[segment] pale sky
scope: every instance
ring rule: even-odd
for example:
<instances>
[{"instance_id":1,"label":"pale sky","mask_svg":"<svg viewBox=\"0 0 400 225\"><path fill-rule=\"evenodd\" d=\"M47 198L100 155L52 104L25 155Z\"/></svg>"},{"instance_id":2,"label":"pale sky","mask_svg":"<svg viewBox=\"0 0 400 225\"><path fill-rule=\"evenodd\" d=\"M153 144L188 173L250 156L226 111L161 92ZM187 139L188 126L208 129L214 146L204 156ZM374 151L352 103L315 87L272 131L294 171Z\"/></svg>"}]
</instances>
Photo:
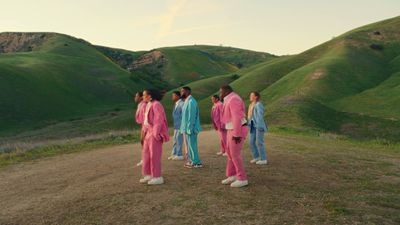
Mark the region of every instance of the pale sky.
<instances>
[{"instance_id":1,"label":"pale sky","mask_svg":"<svg viewBox=\"0 0 400 225\"><path fill-rule=\"evenodd\" d=\"M0 16L0 32L11 31L28 32L37 32L42 31L63 33L84 39L94 44L131 50L148 50L159 47L199 44L222 45L267 52L279 55L299 53L354 28L400 15L400 0L248 0L0 0L1 7Z\"/></svg>"}]
</instances>

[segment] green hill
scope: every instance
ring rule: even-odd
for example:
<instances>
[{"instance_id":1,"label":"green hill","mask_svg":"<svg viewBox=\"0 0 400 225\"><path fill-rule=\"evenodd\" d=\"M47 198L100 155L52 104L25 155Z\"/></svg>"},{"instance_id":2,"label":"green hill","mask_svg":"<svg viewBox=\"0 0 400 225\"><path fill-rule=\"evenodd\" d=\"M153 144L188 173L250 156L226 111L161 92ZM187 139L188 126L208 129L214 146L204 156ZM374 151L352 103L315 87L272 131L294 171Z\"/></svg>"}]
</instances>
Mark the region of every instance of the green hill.
<instances>
[{"instance_id":1,"label":"green hill","mask_svg":"<svg viewBox=\"0 0 400 225\"><path fill-rule=\"evenodd\" d=\"M111 111L121 107L131 102L131 94L145 86L151 86L136 76L124 70L100 52L93 46L85 41L65 35L53 33L0 33L0 125L2 133L12 130L24 130L43 126L88 115Z\"/></svg>"},{"instance_id":2,"label":"green hill","mask_svg":"<svg viewBox=\"0 0 400 225\"><path fill-rule=\"evenodd\" d=\"M400 23L400 16L356 29L300 54L292 56L283 57L261 63L238 72L240 78L230 83L238 93L247 99L248 93L253 90L261 91L263 101L267 107L266 117L271 126L288 128L302 131L311 129L316 131L333 132L359 138L383 138L393 140L398 140L400 136ZM205 115L205 121L209 121L209 116ZM207 101L209 96L199 102Z\"/></svg>"},{"instance_id":3,"label":"green hill","mask_svg":"<svg viewBox=\"0 0 400 225\"><path fill-rule=\"evenodd\" d=\"M98 49L123 68L139 75L142 79L146 80L160 88L165 89L169 89L177 87L190 82L202 79L236 72L243 68L249 67L255 64L271 60L278 57L267 53L265 53L229 47L212 46L202 45L195 45L193 46L184 46L160 48L145 52L134 52L123 50L106 48L98 46Z\"/></svg>"}]
</instances>

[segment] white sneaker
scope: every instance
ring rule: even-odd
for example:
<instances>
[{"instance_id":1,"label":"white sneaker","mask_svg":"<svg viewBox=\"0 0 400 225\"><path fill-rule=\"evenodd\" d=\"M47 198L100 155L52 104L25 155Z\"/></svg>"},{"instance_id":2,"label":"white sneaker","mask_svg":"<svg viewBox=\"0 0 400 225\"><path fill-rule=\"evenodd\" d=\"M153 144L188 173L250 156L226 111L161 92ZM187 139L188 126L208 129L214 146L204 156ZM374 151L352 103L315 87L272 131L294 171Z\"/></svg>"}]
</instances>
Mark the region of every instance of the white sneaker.
<instances>
[{"instance_id":1,"label":"white sneaker","mask_svg":"<svg viewBox=\"0 0 400 225\"><path fill-rule=\"evenodd\" d=\"M182 156L175 156L171 159L174 160L178 160L179 161L184 160L184 157Z\"/></svg>"},{"instance_id":2,"label":"white sneaker","mask_svg":"<svg viewBox=\"0 0 400 225\"><path fill-rule=\"evenodd\" d=\"M168 157L168 160L171 160L176 156L172 155Z\"/></svg>"},{"instance_id":3,"label":"white sneaker","mask_svg":"<svg viewBox=\"0 0 400 225\"><path fill-rule=\"evenodd\" d=\"M248 185L248 181L247 180L239 181L241 180L237 180L229 185L232 187L237 188L243 187Z\"/></svg>"},{"instance_id":4,"label":"white sneaker","mask_svg":"<svg viewBox=\"0 0 400 225\"><path fill-rule=\"evenodd\" d=\"M249 162L253 164L258 162L259 160L260 162L260 158L257 158L253 159Z\"/></svg>"},{"instance_id":5,"label":"white sneaker","mask_svg":"<svg viewBox=\"0 0 400 225\"><path fill-rule=\"evenodd\" d=\"M163 177L156 177L158 178L153 178L146 183L149 185L160 185L164 183Z\"/></svg>"},{"instance_id":6,"label":"white sneaker","mask_svg":"<svg viewBox=\"0 0 400 225\"><path fill-rule=\"evenodd\" d=\"M152 179L152 177L148 175L146 176L144 176L141 180L140 178L140 183L146 183Z\"/></svg>"},{"instance_id":7,"label":"white sneaker","mask_svg":"<svg viewBox=\"0 0 400 225\"><path fill-rule=\"evenodd\" d=\"M219 152L218 151L217 155L220 156L224 154L225 153Z\"/></svg>"},{"instance_id":8,"label":"white sneaker","mask_svg":"<svg viewBox=\"0 0 400 225\"><path fill-rule=\"evenodd\" d=\"M222 184L226 185L231 184L231 183L236 181L236 177L234 176L230 176L232 177L229 177L221 181Z\"/></svg>"},{"instance_id":9,"label":"white sneaker","mask_svg":"<svg viewBox=\"0 0 400 225\"><path fill-rule=\"evenodd\" d=\"M227 156L227 153L223 153L223 156Z\"/></svg>"},{"instance_id":10,"label":"white sneaker","mask_svg":"<svg viewBox=\"0 0 400 225\"><path fill-rule=\"evenodd\" d=\"M267 165L267 160L260 160L255 163L258 165Z\"/></svg>"},{"instance_id":11,"label":"white sneaker","mask_svg":"<svg viewBox=\"0 0 400 225\"><path fill-rule=\"evenodd\" d=\"M142 166L143 162L142 160L136 164L137 167Z\"/></svg>"}]
</instances>

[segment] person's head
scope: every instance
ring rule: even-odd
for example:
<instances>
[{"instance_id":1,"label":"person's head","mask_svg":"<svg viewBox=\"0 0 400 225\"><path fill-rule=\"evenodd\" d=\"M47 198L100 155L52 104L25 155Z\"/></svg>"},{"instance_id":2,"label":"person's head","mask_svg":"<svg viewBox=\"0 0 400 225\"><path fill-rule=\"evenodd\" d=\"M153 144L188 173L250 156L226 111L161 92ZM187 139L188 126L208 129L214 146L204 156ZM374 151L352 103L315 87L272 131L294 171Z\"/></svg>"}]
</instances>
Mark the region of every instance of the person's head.
<instances>
[{"instance_id":1,"label":"person's head","mask_svg":"<svg viewBox=\"0 0 400 225\"><path fill-rule=\"evenodd\" d=\"M143 92L137 92L134 97L134 101L137 103L140 103L143 99Z\"/></svg>"},{"instance_id":2,"label":"person's head","mask_svg":"<svg viewBox=\"0 0 400 225\"><path fill-rule=\"evenodd\" d=\"M254 91L250 93L250 101L254 103L255 102L259 101L260 99L260 93L256 91Z\"/></svg>"},{"instance_id":3,"label":"person's head","mask_svg":"<svg viewBox=\"0 0 400 225\"><path fill-rule=\"evenodd\" d=\"M212 103L217 103L220 99L221 98L217 95L213 95L211 98Z\"/></svg>"},{"instance_id":4,"label":"person's head","mask_svg":"<svg viewBox=\"0 0 400 225\"><path fill-rule=\"evenodd\" d=\"M162 97L163 97L162 93L158 90L154 89L145 89L143 92L143 101L148 102L155 101L153 100L161 101Z\"/></svg>"},{"instance_id":5,"label":"person's head","mask_svg":"<svg viewBox=\"0 0 400 225\"><path fill-rule=\"evenodd\" d=\"M182 87L180 91L181 95L181 97L185 99L186 98L190 95L191 95L191 88L187 86L183 86L185 87Z\"/></svg>"},{"instance_id":6,"label":"person's head","mask_svg":"<svg viewBox=\"0 0 400 225\"><path fill-rule=\"evenodd\" d=\"M233 92L233 90L231 86L227 85L222 85L224 86L221 86L219 91L220 95L221 100L222 99L228 95L232 92Z\"/></svg>"},{"instance_id":7,"label":"person's head","mask_svg":"<svg viewBox=\"0 0 400 225\"><path fill-rule=\"evenodd\" d=\"M181 99L181 93L178 91L174 91L172 94L172 99L175 103L176 102L180 99Z\"/></svg>"}]
</instances>

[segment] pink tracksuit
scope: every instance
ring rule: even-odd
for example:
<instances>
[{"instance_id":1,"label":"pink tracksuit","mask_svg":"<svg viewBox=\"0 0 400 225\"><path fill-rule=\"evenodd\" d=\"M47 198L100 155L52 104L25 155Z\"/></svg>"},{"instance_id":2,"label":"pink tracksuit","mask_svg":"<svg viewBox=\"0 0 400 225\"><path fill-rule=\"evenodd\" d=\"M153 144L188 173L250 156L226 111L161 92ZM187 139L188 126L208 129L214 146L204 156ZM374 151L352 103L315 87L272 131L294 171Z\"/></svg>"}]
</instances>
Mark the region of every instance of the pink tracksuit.
<instances>
[{"instance_id":1,"label":"pink tracksuit","mask_svg":"<svg viewBox=\"0 0 400 225\"><path fill-rule=\"evenodd\" d=\"M224 123L227 130L227 153L228 157L226 171L226 177L236 176L237 180L247 180L247 176L244 169L243 160L241 155L241 151L247 135L248 129L245 123L246 114L245 113L245 106L243 101L240 96L233 92L224 98L223 111L222 122ZM237 144L233 139L233 137L242 137L241 142Z\"/></svg>"},{"instance_id":2,"label":"pink tracksuit","mask_svg":"<svg viewBox=\"0 0 400 225\"><path fill-rule=\"evenodd\" d=\"M222 121L223 104L219 101L213 105L211 113L212 121L214 129L218 131L220 138L220 152L225 153L226 151L226 140L227 132Z\"/></svg>"},{"instance_id":3,"label":"pink tracksuit","mask_svg":"<svg viewBox=\"0 0 400 225\"><path fill-rule=\"evenodd\" d=\"M143 147L142 150L142 157L143 161L142 168L142 175L144 176L161 177L161 164L162 146L163 142L169 141L168 126L165 112L163 107L159 101L152 101L146 108L145 113L145 117L143 123L143 130L145 134Z\"/></svg>"}]
</instances>

